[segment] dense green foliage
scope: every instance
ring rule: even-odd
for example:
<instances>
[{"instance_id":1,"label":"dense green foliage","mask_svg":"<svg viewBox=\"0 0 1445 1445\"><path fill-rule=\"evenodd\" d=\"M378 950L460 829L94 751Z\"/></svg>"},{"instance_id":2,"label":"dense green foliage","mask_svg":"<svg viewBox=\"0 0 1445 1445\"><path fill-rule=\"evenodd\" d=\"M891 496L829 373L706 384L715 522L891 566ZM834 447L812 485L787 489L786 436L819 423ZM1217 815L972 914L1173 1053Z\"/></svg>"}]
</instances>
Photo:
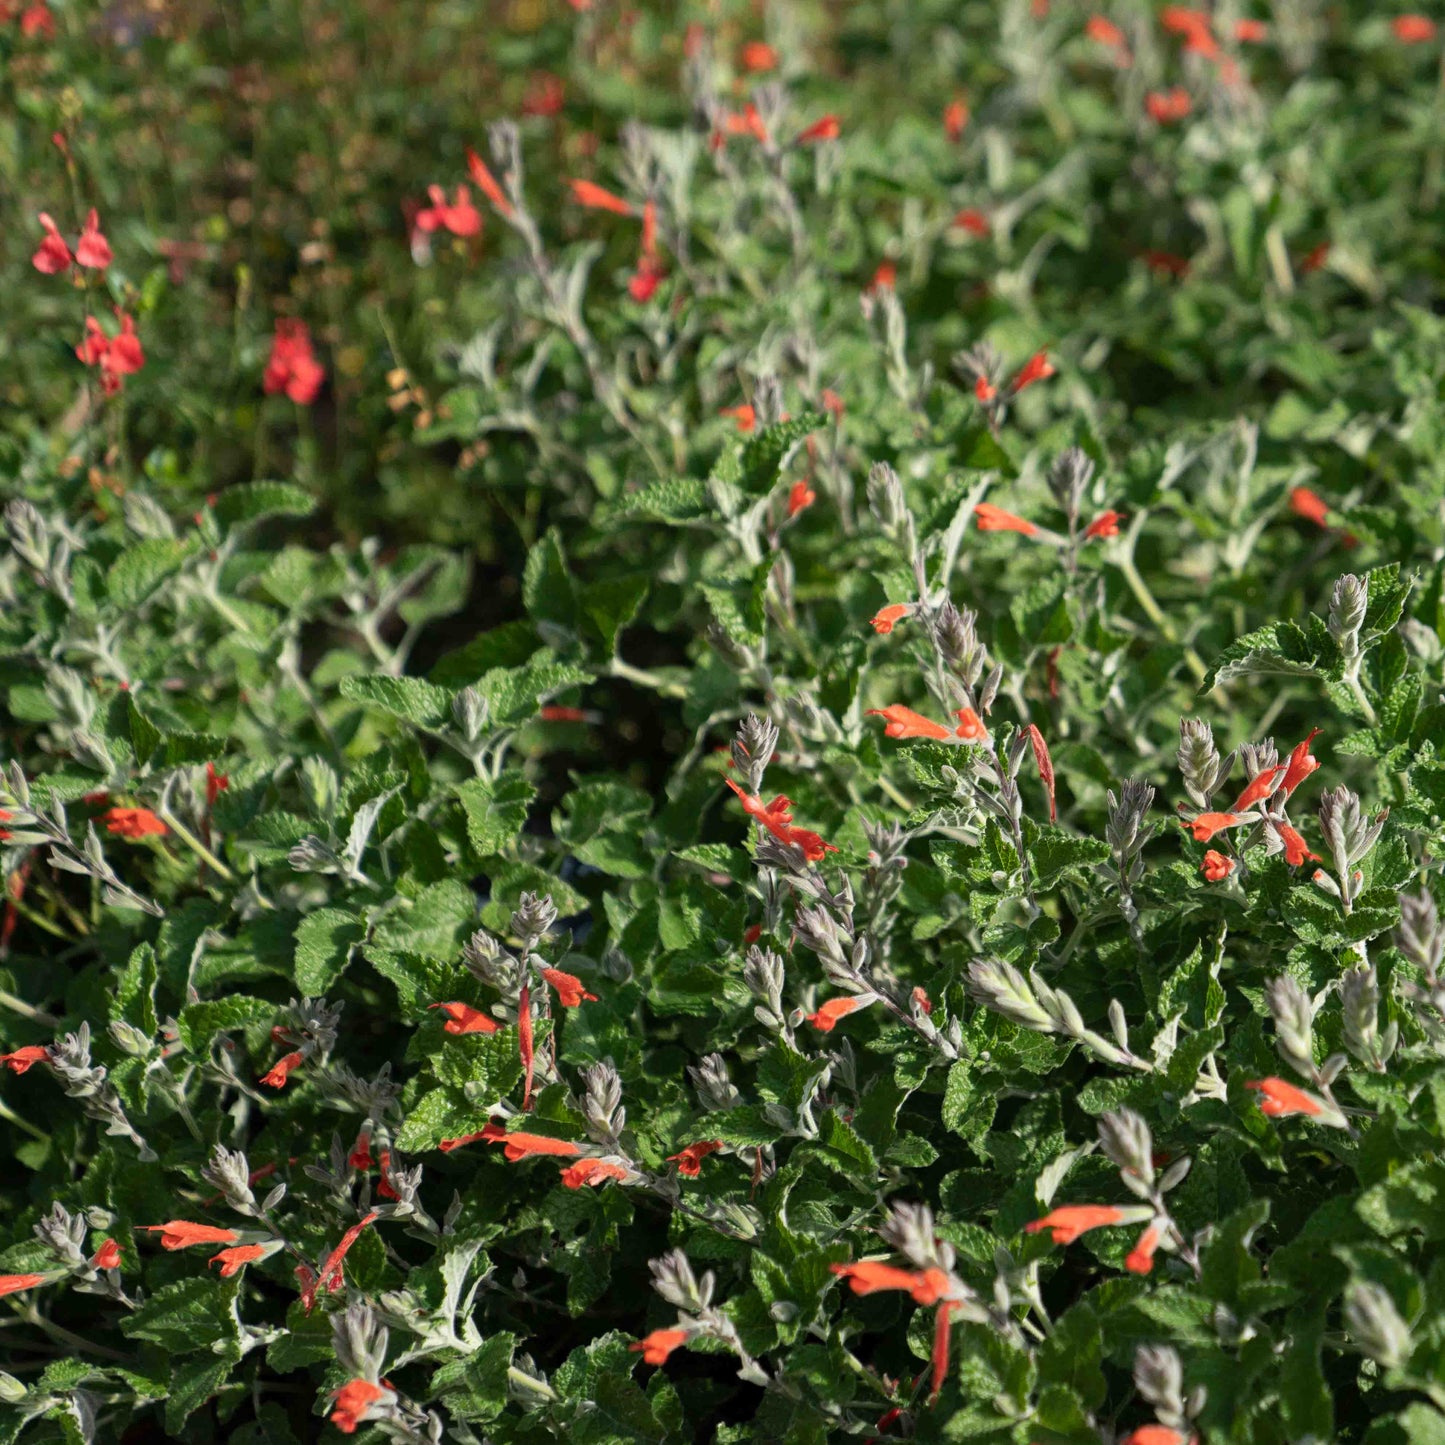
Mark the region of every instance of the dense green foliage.
<instances>
[{"instance_id":1,"label":"dense green foliage","mask_svg":"<svg viewBox=\"0 0 1445 1445\"><path fill-rule=\"evenodd\" d=\"M1047 1444L1445 1440L1445 752L1445 54L1429 20L1295 0L1202 12L1120 3L816 3L458 7L32 7L4 25L5 401L0 427L0 1149L0 1439L286 1442L316 1437L511 1442L966 1440Z\"/></svg>"}]
</instances>

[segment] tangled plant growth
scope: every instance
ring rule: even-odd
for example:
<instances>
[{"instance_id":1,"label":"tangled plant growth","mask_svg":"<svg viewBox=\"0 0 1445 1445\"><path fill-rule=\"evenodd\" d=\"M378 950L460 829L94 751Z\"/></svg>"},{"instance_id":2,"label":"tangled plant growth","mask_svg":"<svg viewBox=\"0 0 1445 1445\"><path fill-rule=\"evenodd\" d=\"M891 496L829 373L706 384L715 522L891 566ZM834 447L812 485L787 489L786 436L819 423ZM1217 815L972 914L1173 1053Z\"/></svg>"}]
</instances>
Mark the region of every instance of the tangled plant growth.
<instances>
[{"instance_id":1,"label":"tangled plant growth","mask_svg":"<svg viewBox=\"0 0 1445 1445\"><path fill-rule=\"evenodd\" d=\"M248 161L250 195L177 235L149 128L237 65L247 85L214 104L259 147L255 116L226 108L283 87L245 23L216 32L185 11L123 34L116 17L36 4L12 21L10 84L30 87L5 161L28 201L5 266L27 322L4 342L28 367L2 432L0 1099L4 1438L294 1441L336 1431L392 1440L597 1441L1435 1442L1445 1436L1442 816L1445 812L1445 322L1441 321L1442 37L1429 17L1278 3L1255 11L1013 0L1001 6L703 7L682 17L578 5L513 23L498 48L520 119L426 103L427 172L395 163L402 81L447 32L419 25L357 97L336 188L357 203L289 234L297 194L320 206L321 140L288 190ZM174 88L130 97L121 79L150 54L171 55ZM336 94L305 95L269 113L335 125ZM141 117L110 166L105 121ZM330 87L361 44L348 32L328 55Z\"/></svg>"}]
</instances>

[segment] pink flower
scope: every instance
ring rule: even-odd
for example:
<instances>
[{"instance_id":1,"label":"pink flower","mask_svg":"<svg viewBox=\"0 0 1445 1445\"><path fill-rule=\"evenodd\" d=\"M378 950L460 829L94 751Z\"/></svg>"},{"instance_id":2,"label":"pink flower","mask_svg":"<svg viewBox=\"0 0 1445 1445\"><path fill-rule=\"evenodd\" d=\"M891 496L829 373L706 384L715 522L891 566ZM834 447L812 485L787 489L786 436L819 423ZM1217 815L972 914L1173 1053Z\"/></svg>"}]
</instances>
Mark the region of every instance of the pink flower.
<instances>
[{"instance_id":1,"label":"pink flower","mask_svg":"<svg viewBox=\"0 0 1445 1445\"><path fill-rule=\"evenodd\" d=\"M113 259L111 248L106 238L99 230L98 213L93 207L89 212L76 248L75 258L79 265L86 268L103 270Z\"/></svg>"},{"instance_id":2,"label":"pink flower","mask_svg":"<svg viewBox=\"0 0 1445 1445\"><path fill-rule=\"evenodd\" d=\"M49 213L41 212L38 217L45 234L38 248L32 256L32 266L43 274L56 274L66 271L72 263L72 254Z\"/></svg>"},{"instance_id":3,"label":"pink flower","mask_svg":"<svg viewBox=\"0 0 1445 1445\"><path fill-rule=\"evenodd\" d=\"M263 391L268 395L283 393L297 405L309 405L314 402L325 378L325 369L316 361L308 328L303 321L295 318L280 318L276 322L271 351L263 378Z\"/></svg>"},{"instance_id":4,"label":"pink flower","mask_svg":"<svg viewBox=\"0 0 1445 1445\"><path fill-rule=\"evenodd\" d=\"M482 217L470 200L469 189L465 186L457 186L453 203L447 203L444 187L432 185L427 188L432 205L419 211L414 221L419 230L429 233L439 229L444 229L459 237L472 237L482 230Z\"/></svg>"}]
</instances>

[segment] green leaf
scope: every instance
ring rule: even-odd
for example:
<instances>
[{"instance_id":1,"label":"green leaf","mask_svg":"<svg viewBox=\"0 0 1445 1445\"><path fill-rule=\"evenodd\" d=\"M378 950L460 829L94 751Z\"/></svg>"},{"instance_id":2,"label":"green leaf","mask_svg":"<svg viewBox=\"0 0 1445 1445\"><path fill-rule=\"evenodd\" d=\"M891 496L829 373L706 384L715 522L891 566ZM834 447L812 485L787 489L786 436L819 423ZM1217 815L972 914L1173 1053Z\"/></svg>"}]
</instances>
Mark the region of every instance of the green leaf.
<instances>
[{"instance_id":1,"label":"green leaf","mask_svg":"<svg viewBox=\"0 0 1445 1445\"><path fill-rule=\"evenodd\" d=\"M249 1025L273 1021L278 1011L277 1005L262 999L241 995L232 995L221 999L196 1003L183 1008L177 1021L180 1040L191 1052L205 1052L214 1036Z\"/></svg>"},{"instance_id":2,"label":"green leaf","mask_svg":"<svg viewBox=\"0 0 1445 1445\"><path fill-rule=\"evenodd\" d=\"M481 1422L495 1419L504 1409L508 1399L508 1374L517 1344L516 1336L502 1331L490 1337L475 1351L464 1359L443 1365L431 1378L430 1390L442 1397L449 1413L460 1419Z\"/></svg>"},{"instance_id":3,"label":"green leaf","mask_svg":"<svg viewBox=\"0 0 1445 1445\"><path fill-rule=\"evenodd\" d=\"M1028 843L1036 884L1040 891L1048 891L1066 876L1086 874L1091 867L1108 862L1111 856L1107 843L1100 839L1080 837L1058 826L1047 825L1030 834Z\"/></svg>"},{"instance_id":4,"label":"green leaf","mask_svg":"<svg viewBox=\"0 0 1445 1445\"><path fill-rule=\"evenodd\" d=\"M745 491L757 495L767 491L776 484L785 457L794 446L810 433L826 425L828 420L822 413L808 412L785 421L779 422L753 435L743 446L740 460L741 474L738 480Z\"/></svg>"},{"instance_id":5,"label":"green leaf","mask_svg":"<svg viewBox=\"0 0 1445 1445\"><path fill-rule=\"evenodd\" d=\"M162 583L182 566L195 547L170 538L149 538L134 544L121 553L111 565L107 574L107 589L109 600L114 607L124 610L139 608L159 587Z\"/></svg>"},{"instance_id":6,"label":"green leaf","mask_svg":"<svg viewBox=\"0 0 1445 1445\"><path fill-rule=\"evenodd\" d=\"M238 1285L211 1277L197 1276L162 1286L119 1323L124 1335L154 1342L172 1353L182 1354L210 1348L221 1343L239 1345L232 1309Z\"/></svg>"},{"instance_id":7,"label":"green leaf","mask_svg":"<svg viewBox=\"0 0 1445 1445\"><path fill-rule=\"evenodd\" d=\"M219 495L211 510L222 527L235 527L270 516L285 515L302 517L310 515L315 507L315 499L300 487L280 481L257 481L230 486Z\"/></svg>"},{"instance_id":8,"label":"green leaf","mask_svg":"<svg viewBox=\"0 0 1445 1445\"><path fill-rule=\"evenodd\" d=\"M357 675L342 678L340 694L350 701L384 711L419 726L435 730L443 729L450 724L452 695L449 691L418 678Z\"/></svg>"},{"instance_id":9,"label":"green leaf","mask_svg":"<svg viewBox=\"0 0 1445 1445\"><path fill-rule=\"evenodd\" d=\"M353 949L366 934L361 918L345 910L322 908L306 916L298 927L295 938L294 975L297 986L306 996L323 995L344 970Z\"/></svg>"},{"instance_id":10,"label":"green leaf","mask_svg":"<svg viewBox=\"0 0 1445 1445\"><path fill-rule=\"evenodd\" d=\"M522 830L530 807L536 796L536 790L520 772L506 772L496 779L481 776L468 780L457 790L466 816L468 838L474 850L483 857L506 852Z\"/></svg>"},{"instance_id":11,"label":"green leaf","mask_svg":"<svg viewBox=\"0 0 1445 1445\"><path fill-rule=\"evenodd\" d=\"M124 968L119 970L115 991L111 1003L110 1019L126 1022L149 1038L155 1035L158 1025L155 1003L158 969L155 949L148 943L143 943L133 949Z\"/></svg>"},{"instance_id":12,"label":"green leaf","mask_svg":"<svg viewBox=\"0 0 1445 1445\"><path fill-rule=\"evenodd\" d=\"M396 1148L405 1153L415 1153L433 1150L445 1138L459 1137L480 1131L488 1121L485 1109L469 1102L459 1088L437 1088L424 1095L410 1110L405 1122L396 1137Z\"/></svg>"},{"instance_id":13,"label":"green leaf","mask_svg":"<svg viewBox=\"0 0 1445 1445\"><path fill-rule=\"evenodd\" d=\"M234 1348L218 1359L196 1361L177 1366L173 1375L164 1413L166 1432L175 1437L188 1417L216 1396L240 1357L240 1348Z\"/></svg>"}]
</instances>

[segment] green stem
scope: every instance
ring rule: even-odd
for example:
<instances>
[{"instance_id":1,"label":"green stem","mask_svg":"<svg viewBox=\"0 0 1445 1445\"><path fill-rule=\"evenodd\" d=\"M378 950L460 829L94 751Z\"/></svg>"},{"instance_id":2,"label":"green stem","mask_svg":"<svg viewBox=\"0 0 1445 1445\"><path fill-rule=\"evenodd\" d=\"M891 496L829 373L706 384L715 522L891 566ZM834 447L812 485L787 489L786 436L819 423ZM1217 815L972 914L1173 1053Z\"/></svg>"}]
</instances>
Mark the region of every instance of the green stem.
<instances>
[{"instance_id":1,"label":"green stem","mask_svg":"<svg viewBox=\"0 0 1445 1445\"><path fill-rule=\"evenodd\" d=\"M235 881L235 874L208 848L175 817L168 809L160 815L181 840L209 865L226 883Z\"/></svg>"},{"instance_id":2,"label":"green stem","mask_svg":"<svg viewBox=\"0 0 1445 1445\"><path fill-rule=\"evenodd\" d=\"M29 1004L5 990L0 990L0 1006L33 1021L52 1028L58 1028L61 1023L60 1019L37 1007Z\"/></svg>"}]
</instances>

